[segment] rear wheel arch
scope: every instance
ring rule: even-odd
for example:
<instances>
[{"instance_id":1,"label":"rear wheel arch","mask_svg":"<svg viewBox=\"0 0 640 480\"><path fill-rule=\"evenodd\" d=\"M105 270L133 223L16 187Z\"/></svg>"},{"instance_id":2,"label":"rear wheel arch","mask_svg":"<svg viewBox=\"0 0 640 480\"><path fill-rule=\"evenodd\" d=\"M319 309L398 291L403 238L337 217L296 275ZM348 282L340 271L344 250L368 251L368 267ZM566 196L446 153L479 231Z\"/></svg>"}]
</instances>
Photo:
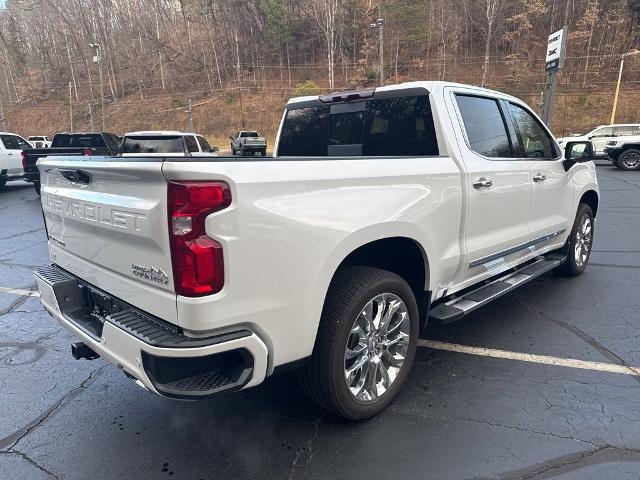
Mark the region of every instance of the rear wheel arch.
<instances>
[{"instance_id":1,"label":"rear wheel arch","mask_svg":"<svg viewBox=\"0 0 640 480\"><path fill-rule=\"evenodd\" d=\"M430 301L429 288L431 277L428 256L421 243L408 236L395 236L376 239L352 249L342 260L333 271L325 293L324 302L330 286L336 276L343 268L357 266L370 267L388 271L397 274L409 284L418 304L420 317L422 324L426 321Z\"/></svg>"}]
</instances>

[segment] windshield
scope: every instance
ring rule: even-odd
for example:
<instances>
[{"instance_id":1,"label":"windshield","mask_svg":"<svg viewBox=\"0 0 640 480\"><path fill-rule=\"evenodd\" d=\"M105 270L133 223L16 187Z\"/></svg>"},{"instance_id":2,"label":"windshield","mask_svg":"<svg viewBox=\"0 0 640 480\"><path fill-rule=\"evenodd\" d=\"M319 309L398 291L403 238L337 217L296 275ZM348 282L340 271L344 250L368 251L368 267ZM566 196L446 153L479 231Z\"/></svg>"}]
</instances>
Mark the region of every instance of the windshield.
<instances>
[{"instance_id":1,"label":"windshield","mask_svg":"<svg viewBox=\"0 0 640 480\"><path fill-rule=\"evenodd\" d=\"M135 137L126 137L122 145L122 154L141 153L184 153L184 144L181 136L137 136Z\"/></svg>"},{"instance_id":2,"label":"windshield","mask_svg":"<svg viewBox=\"0 0 640 480\"><path fill-rule=\"evenodd\" d=\"M258 132L242 132L240 136L243 137L253 138L257 138L259 137Z\"/></svg>"}]
</instances>

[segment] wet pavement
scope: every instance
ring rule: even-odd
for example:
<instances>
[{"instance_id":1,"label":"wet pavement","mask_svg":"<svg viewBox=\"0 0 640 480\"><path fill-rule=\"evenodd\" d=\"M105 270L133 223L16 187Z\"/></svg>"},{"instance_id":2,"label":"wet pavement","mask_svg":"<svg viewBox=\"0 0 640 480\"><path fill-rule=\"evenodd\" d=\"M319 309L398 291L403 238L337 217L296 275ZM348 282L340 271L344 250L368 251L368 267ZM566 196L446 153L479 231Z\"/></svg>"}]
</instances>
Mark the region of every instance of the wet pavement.
<instances>
[{"instance_id":1,"label":"wet pavement","mask_svg":"<svg viewBox=\"0 0 640 480\"><path fill-rule=\"evenodd\" d=\"M167 400L143 391L115 368L101 361L74 361L69 352L73 337L49 317L36 298L10 293L0 294L0 479L261 479L265 478L362 479L416 478L425 479L640 479L640 376L620 374L420 348L407 385L389 409L370 421L356 424L335 419L310 403L298 388L294 374L280 376L255 389L198 403ZM462 345L637 367L640 361L640 172L624 172L602 164L598 169L602 192L594 252L587 273L574 280L547 275L504 297L458 323L429 332L432 340ZM0 193L0 287L34 290L33 268L49 261L38 198L29 184L13 183Z\"/></svg>"}]
</instances>

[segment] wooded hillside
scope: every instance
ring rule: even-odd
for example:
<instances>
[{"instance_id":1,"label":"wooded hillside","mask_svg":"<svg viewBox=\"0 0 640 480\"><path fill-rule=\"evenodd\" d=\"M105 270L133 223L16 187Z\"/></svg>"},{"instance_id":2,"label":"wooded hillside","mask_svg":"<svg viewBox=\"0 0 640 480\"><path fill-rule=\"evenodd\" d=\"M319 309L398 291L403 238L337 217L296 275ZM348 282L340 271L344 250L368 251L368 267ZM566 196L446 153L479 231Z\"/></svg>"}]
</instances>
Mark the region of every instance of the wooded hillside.
<instances>
[{"instance_id":1,"label":"wooded hillside","mask_svg":"<svg viewBox=\"0 0 640 480\"><path fill-rule=\"evenodd\" d=\"M186 128L185 108L190 97L194 104L195 128L213 137L221 138L245 122L247 127L260 128L272 136L287 96L377 84L380 66L378 30L370 26L378 18L384 18L384 73L386 82L427 79L441 79L488 86L512 93L536 105L545 79L543 64L548 34L566 24L570 29L567 66L561 75L555 129L581 129L606 121L621 54L637 47L640 36L640 0L120 0L7 0L5 9L0 11L0 99L8 128L26 134L49 133L70 128L70 102L76 129L88 129L90 107L97 130L101 125L101 96L97 64L93 62L94 49L88 45L97 42L102 59L106 126L117 133L140 128ZM619 120L640 121L636 110L640 89L640 60L630 57L625 71Z\"/></svg>"}]
</instances>

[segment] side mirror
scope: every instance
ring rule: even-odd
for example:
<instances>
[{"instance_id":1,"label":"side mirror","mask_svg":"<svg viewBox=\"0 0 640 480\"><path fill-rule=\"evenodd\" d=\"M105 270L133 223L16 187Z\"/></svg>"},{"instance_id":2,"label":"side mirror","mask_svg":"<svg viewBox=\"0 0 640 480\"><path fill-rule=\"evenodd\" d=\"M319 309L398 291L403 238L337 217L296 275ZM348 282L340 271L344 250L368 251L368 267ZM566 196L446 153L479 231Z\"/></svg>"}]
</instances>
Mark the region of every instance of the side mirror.
<instances>
[{"instance_id":1,"label":"side mirror","mask_svg":"<svg viewBox=\"0 0 640 480\"><path fill-rule=\"evenodd\" d=\"M565 149L565 158L564 162L565 170L568 171L573 166L578 163L585 163L594 160L593 147L592 142L584 141L577 141L573 142L567 142Z\"/></svg>"},{"instance_id":2,"label":"side mirror","mask_svg":"<svg viewBox=\"0 0 640 480\"><path fill-rule=\"evenodd\" d=\"M229 136L229 139L233 141L234 140L235 140L233 136Z\"/></svg>"}]
</instances>

